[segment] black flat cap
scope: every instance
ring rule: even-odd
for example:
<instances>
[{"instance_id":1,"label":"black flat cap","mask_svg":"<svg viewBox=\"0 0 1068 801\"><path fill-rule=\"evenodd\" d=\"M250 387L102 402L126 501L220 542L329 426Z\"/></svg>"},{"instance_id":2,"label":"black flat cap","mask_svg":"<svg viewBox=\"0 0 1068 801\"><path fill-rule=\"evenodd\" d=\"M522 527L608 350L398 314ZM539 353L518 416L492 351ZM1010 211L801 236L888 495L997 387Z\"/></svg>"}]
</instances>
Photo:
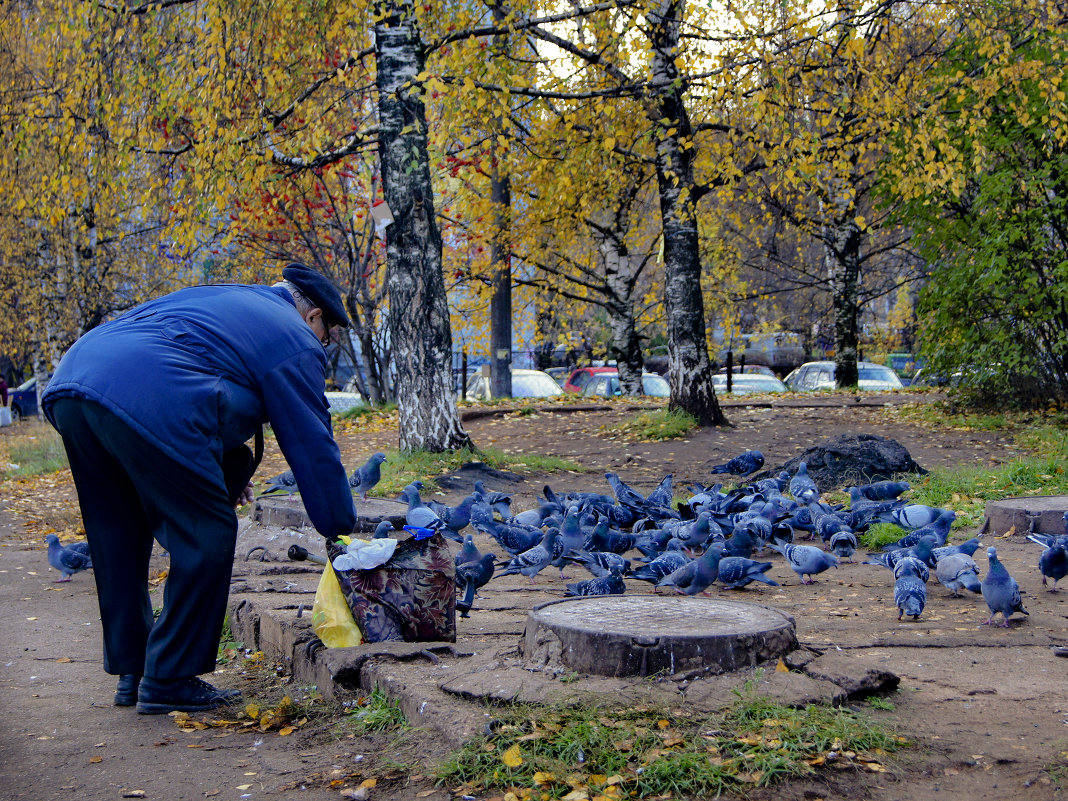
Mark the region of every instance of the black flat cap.
<instances>
[{"instance_id":1,"label":"black flat cap","mask_svg":"<svg viewBox=\"0 0 1068 801\"><path fill-rule=\"evenodd\" d=\"M337 289L330 280L315 270L299 263L292 263L283 268L283 278L293 284L312 303L322 311L325 321L330 327L339 326L349 327L350 322Z\"/></svg>"}]
</instances>

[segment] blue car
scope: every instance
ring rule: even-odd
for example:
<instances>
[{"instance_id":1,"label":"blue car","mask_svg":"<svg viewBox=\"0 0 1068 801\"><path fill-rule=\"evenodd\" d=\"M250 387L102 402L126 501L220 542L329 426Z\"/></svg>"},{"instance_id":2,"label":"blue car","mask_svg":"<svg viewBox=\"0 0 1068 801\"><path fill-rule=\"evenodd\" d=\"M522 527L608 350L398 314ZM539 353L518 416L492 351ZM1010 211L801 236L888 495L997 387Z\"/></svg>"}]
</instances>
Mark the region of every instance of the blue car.
<instances>
[{"instance_id":1,"label":"blue car","mask_svg":"<svg viewBox=\"0 0 1068 801\"><path fill-rule=\"evenodd\" d=\"M12 416L12 422L17 422L23 417L39 415L36 387L36 378L31 378L13 390L9 391L9 404Z\"/></svg>"}]
</instances>

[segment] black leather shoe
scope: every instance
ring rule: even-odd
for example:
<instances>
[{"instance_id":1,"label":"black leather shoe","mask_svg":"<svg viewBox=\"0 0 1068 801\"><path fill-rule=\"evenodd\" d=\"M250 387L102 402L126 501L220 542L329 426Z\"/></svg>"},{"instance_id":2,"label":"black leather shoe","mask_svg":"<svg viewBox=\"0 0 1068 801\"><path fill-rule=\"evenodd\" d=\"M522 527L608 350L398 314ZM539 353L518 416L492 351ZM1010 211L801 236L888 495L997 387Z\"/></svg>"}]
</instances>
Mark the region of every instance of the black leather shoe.
<instances>
[{"instance_id":1,"label":"black leather shoe","mask_svg":"<svg viewBox=\"0 0 1068 801\"><path fill-rule=\"evenodd\" d=\"M119 706L132 706L136 704L138 700L138 689L141 678L141 674L122 674L119 678L114 699L114 705Z\"/></svg>"},{"instance_id":2,"label":"black leather shoe","mask_svg":"<svg viewBox=\"0 0 1068 801\"><path fill-rule=\"evenodd\" d=\"M193 677L171 680L160 680L144 677L141 681L138 689L137 712L143 714L166 714L173 711L183 711L188 712L205 711L236 702L242 696L239 690L219 689L199 678Z\"/></svg>"}]
</instances>

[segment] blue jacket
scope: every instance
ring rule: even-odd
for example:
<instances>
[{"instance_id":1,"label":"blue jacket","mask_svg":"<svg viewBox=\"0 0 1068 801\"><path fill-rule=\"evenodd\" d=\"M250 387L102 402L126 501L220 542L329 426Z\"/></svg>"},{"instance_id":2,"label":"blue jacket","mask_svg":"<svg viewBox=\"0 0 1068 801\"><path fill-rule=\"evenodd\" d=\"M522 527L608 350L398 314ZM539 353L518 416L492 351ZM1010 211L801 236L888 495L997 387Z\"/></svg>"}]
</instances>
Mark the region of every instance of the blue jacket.
<instances>
[{"instance_id":1,"label":"blue jacket","mask_svg":"<svg viewBox=\"0 0 1068 801\"><path fill-rule=\"evenodd\" d=\"M357 518L346 473L333 437L325 394L326 352L309 326L302 320L286 290L246 285L220 285L186 288L144 304L82 336L65 354L43 397L44 413L51 419L51 404L60 397L88 398L109 409L170 457L212 480L221 480L222 453L249 440L263 423L270 422L280 448L295 475L306 510L315 528L329 540L352 532Z\"/></svg>"}]
</instances>

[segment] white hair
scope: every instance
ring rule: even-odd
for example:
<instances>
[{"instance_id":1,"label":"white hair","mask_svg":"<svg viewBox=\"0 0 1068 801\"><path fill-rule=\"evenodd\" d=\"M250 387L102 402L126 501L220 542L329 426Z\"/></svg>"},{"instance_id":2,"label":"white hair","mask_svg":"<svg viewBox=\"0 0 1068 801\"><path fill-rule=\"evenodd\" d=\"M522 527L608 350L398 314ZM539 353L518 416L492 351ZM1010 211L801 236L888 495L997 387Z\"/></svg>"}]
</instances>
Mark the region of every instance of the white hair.
<instances>
[{"instance_id":1,"label":"white hair","mask_svg":"<svg viewBox=\"0 0 1068 801\"><path fill-rule=\"evenodd\" d=\"M297 309L302 317L314 309L319 308L316 304L312 303L294 284L287 280L283 280L274 284L272 288L282 288L288 291L294 300Z\"/></svg>"}]
</instances>

